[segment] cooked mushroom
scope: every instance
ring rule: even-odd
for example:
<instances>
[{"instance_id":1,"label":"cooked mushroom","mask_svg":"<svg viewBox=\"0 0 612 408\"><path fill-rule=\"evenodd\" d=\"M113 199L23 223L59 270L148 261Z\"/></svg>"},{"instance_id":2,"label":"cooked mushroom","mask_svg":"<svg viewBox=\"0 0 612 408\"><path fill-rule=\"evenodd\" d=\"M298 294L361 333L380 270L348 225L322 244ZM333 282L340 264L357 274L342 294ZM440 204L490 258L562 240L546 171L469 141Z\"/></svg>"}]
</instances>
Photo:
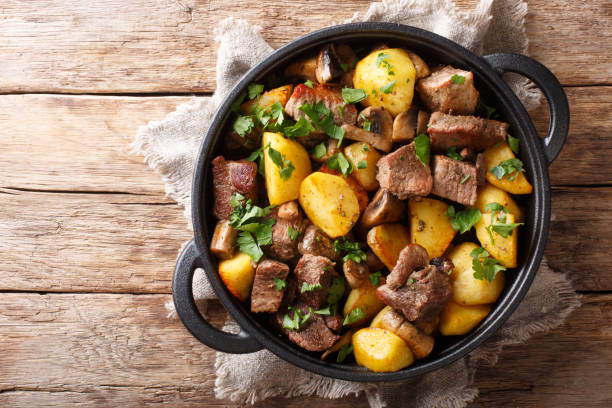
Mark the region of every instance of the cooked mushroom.
<instances>
[{"instance_id":1,"label":"cooked mushroom","mask_svg":"<svg viewBox=\"0 0 612 408\"><path fill-rule=\"evenodd\" d=\"M375 226L385 223L393 223L399 221L405 208L404 203L391 193L383 189L379 189L362 214L360 224L365 229L369 229Z\"/></svg>"},{"instance_id":2,"label":"cooked mushroom","mask_svg":"<svg viewBox=\"0 0 612 408\"><path fill-rule=\"evenodd\" d=\"M322 48L317 57L315 74L318 82L323 84L331 81L336 78L341 76L345 72L342 68L341 63L337 55L333 44L328 44Z\"/></svg>"},{"instance_id":3,"label":"cooked mushroom","mask_svg":"<svg viewBox=\"0 0 612 408\"><path fill-rule=\"evenodd\" d=\"M369 268L366 262L362 262L358 263L351 259L347 259L343 264L343 272L346 279L348 283L351 288L357 288L363 285L369 274Z\"/></svg>"},{"instance_id":4,"label":"cooked mushroom","mask_svg":"<svg viewBox=\"0 0 612 408\"><path fill-rule=\"evenodd\" d=\"M427 125L429 121L430 115L428 112L424 111L420 111L418 112L417 123L417 135L422 134L427 134Z\"/></svg>"},{"instance_id":5,"label":"cooked mushroom","mask_svg":"<svg viewBox=\"0 0 612 408\"><path fill-rule=\"evenodd\" d=\"M356 64L356 55L352 48L345 44L334 45L335 53L342 68L345 72L354 68ZM341 65L346 63L346 69Z\"/></svg>"},{"instance_id":6,"label":"cooked mushroom","mask_svg":"<svg viewBox=\"0 0 612 408\"><path fill-rule=\"evenodd\" d=\"M365 109L359 114L358 123L361 127L350 125L344 125L346 139L366 142L378 149L388 153L391 149L393 144L392 135L393 137L393 119L389 112L383 108L371 106ZM367 122L369 130L361 129Z\"/></svg>"},{"instance_id":7,"label":"cooked mushroom","mask_svg":"<svg viewBox=\"0 0 612 408\"><path fill-rule=\"evenodd\" d=\"M407 111L402 112L395 117L393 124L393 134L392 138L393 142L398 143L408 143L415 137L415 133L417 125L418 108L413 107Z\"/></svg>"},{"instance_id":8,"label":"cooked mushroom","mask_svg":"<svg viewBox=\"0 0 612 408\"><path fill-rule=\"evenodd\" d=\"M294 62L288 65L284 72L284 76L288 78L295 79L317 81L316 74L317 57L309 57L311 58L302 59Z\"/></svg>"},{"instance_id":9,"label":"cooked mushroom","mask_svg":"<svg viewBox=\"0 0 612 408\"><path fill-rule=\"evenodd\" d=\"M378 271L384 269L385 267L381 260L371 251L369 251L365 253L367 257L366 262L369 268L369 270L374 271Z\"/></svg>"},{"instance_id":10,"label":"cooked mushroom","mask_svg":"<svg viewBox=\"0 0 612 408\"><path fill-rule=\"evenodd\" d=\"M409 322L401 315L391 308L383 316L381 320L381 327L391 331L403 339L411 349L417 359L421 359L430 354L433 349L434 343L434 339L430 336L421 333L414 325Z\"/></svg>"},{"instance_id":11,"label":"cooked mushroom","mask_svg":"<svg viewBox=\"0 0 612 408\"><path fill-rule=\"evenodd\" d=\"M236 240L239 231L235 229L230 225L228 220L221 220L216 224L212 240L211 239L210 251L216 256L221 259L229 259L233 257Z\"/></svg>"},{"instance_id":12,"label":"cooked mushroom","mask_svg":"<svg viewBox=\"0 0 612 408\"><path fill-rule=\"evenodd\" d=\"M290 201L280 205L278 208L278 218L291 221L296 220L300 216L299 207L297 201Z\"/></svg>"},{"instance_id":13,"label":"cooked mushroom","mask_svg":"<svg viewBox=\"0 0 612 408\"><path fill-rule=\"evenodd\" d=\"M428 65L420 56L413 52L408 50L405 50L409 56L415 68L416 74L416 78L417 80L424 77L428 76L432 73Z\"/></svg>"},{"instance_id":14,"label":"cooked mushroom","mask_svg":"<svg viewBox=\"0 0 612 408\"><path fill-rule=\"evenodd\" d=\"M313 151L310 156L313 161L320 163L325 163L328 159L334 155L339 152L338 146L338 140L329 137L325 143L326 147L326 152L323 156L319 157L315 156Z\"/></svg>"},{"instance_id":15,"label":"cooked mushroom","mask_svg":"<svg viewBox=\"0 0 612 408\"><path fill-rule=\"evenodd\" d=\"M389 46L387 44L383 43L379 43L373 47L371 52L378 51L386 49L389 49Z\"/></svg>"}]
</instances>

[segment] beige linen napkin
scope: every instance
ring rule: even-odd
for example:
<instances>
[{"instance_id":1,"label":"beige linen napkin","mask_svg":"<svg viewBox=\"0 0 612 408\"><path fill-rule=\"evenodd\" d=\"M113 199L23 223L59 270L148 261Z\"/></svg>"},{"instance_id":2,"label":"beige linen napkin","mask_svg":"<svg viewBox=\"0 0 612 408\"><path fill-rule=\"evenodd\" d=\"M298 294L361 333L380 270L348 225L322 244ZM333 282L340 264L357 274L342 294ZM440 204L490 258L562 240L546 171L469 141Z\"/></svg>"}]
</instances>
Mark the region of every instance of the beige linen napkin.
<instances>
[{"instance_id":1,"label":"beige linen napkin","mask_svg":"<svg viewBox=\"0 0 612 408\"><path fill-rule=\"evenodd\" d=\"M366 393L371 407L395 406L410 407L463 407L477 396L478 391L472 380L478 365L484 362L494 364L503 346L524 342L535 333L548 330L562 323L566 316L579 305L579 300L565 275L551 271L544 261L528 294L517 310L496 335L468 356L441 370L403 382L380 384L364 384L330 379L300 369L281 360L266 350L244 355L216 354L216 368L215 396L243 403L253 403L274 396L294 397L312 395L328 398L338 398L351 394ZM259 29L240 19L229 18L222 21L216 31L216 38L219 46L217 64L217 90L212 97L194 98L159 122L152 122L140 128L132 147L134 152L145 157L145 161L163 177L168 195L184 206L186 218L190 224L190 194L193 169L199 146L217 107L231 88L245 72L273 50L260 35ZM388 21L416 26L438 33L481 55L497 52L512 52L527 53L528 42L524 30L524 19L528 6L520 0L482 0L472 12L458 11L451 0L387 0L372 4L363 16L355 15L350 21ZM532 109L538 106L541 94L524 78L514 75L505 78L527 108ZM203 270L197 270L194 279L194 295L200 303L215 297ZM225 328L231 331L237 329L236 324L229 320Z\"/></svg>"}]
</instances>

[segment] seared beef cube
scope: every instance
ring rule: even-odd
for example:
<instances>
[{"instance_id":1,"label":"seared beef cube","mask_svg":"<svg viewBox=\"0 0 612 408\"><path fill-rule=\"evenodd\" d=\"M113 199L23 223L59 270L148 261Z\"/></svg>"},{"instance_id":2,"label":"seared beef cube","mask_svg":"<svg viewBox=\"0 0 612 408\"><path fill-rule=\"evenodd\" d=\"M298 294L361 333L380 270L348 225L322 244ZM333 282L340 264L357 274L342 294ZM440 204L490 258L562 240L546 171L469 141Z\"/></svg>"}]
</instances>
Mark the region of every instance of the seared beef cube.
<instances>
[{"instance_id":1,"label":"seared beef cube","mask_svg":"<svg viewBox=\"0 0 612 408\"><path fill-rule=\"evenodd\" d=\"M230 202L233 195L237 192L257 203L258 194L257 167L256 163L244 160L234 161L225 160L221 155L212 160L212 166L214 198L214 208L213 213L217 219L229 219L232 209Z\"/></svg>"},{"instance_id":2,"label":"seared beef cube","mask_svg":"<svg viewBox=\"0 0 612 408\"><path fill-rule=\"evenodd\" d=\"M273 217L276 221L272 229L272 245L264 247L264 251L269 257L278 259L284 261L289 261L295 258L299 255L298 250L298 243L306 228L307 222L302 215L296 202L292 201L283 204L273 210L269 217ZM298 233L298 236L292 239L289 228L291 228Z\"/></svg>"},{"instance_id":3,"label":"seared beef cube","mask_svg":"<svg viewBox=\"0 0 612 408\"><path fill-rule=\"evenodd\" d=\"M284 310L292 304L293 304L298 295L297 284L297 280L293 274L290 274L286 279L286 286L284 290L283 298L280 306L278 310Z\"/></svg>"},{"instance_id":4,"label":"seared beef cube","mask_svg":"<svg viewBox=\"0 0 612 408\"><path fill-rule=\"evenodd\" d=\"M466 205L474 205L476 201L477 197L478 180L476 167L468 163L450 158L442 155L435 155L433 161L433 184L432 193L441 197Z\"/></svg>"},{"instance_id":5,"label":"seared beef cube","mask_svg":"<svg viewBox=\"0 0 612 408\"><path fill-rule=\"evenodd\" d=\"M431 111L440 111L445 113L464 114L473 114L477 105L479 93L474 87L473 76L472 72L454 68L449 65L416 82L416 88L424 105Z\"/></svg>"},{"instance_id":6,"label":"seared beef cube","mask_svg":"<svg viewBox=\"0 0 612 408\"><path fill-rule=\"evenodd\" d=\"M332 278L336 273L334 268L335 264L329 258L307 254L301 257L294 271L298 281L299 299L315 309L321 308L327 301L328 292L331 284Z\"/></svg>"},{"instance_id":7,"label":"seared beef cube","mask_svg":"<svg viewBox=\"0 0 612 408\"><path fill-rule=\"evenodd\" d=\"M300 347L312 352L320 352L328 349L340 339L340 336L336 334L328 327L323 316L315 313L310 313L311 308L307 303L300 302L294 306L291 310L280 311L275 314L272 319L273 324L282 332L294 343ZM297 310L301 311L299 316L304 316L310 314L308 320L296 330L287 329L283 327L283 320L285 315L292 319Z\"/></svg>"},{"instance_id":8,"label":"seared beef cube","mask_svg":"<svg viewBox=\"0 0 612 408\"><path fill-rule=\"evenodd\" d=\"M303 255L308 254L322 256L336 261L341 258L341 253L334 250L333 240L322 230L318 227L314 225L309 225L306 229L303 238L298 245L298 252Z\"/></svg>"},{"instance_id":9,"label":"seared beef cube","mask_svg":"<svg viewBox=\"0 0 612 408\"><path fill-rule=\"evenodd\" d=\"M341 331L343 324L343 320L344 320L341 316L335 315L324 315L324 320L326 324L333 332L338 333Z\"/></svg>"},{"instance_id":10,"label":"seared beef cube","mask_svg":"<svg viewBox=\"0 0 612 408\"><path fill-rule=\"evenodd\" d=\"M435 111L430 118L428 132L430 139L430 146L433 151L442 152L446 153L449 148L454 147L460 149L466 147L470 148L476 151L481 151L505 140L507 135L508 123L480 118L472 116L459 116L449 115Z\"/></svg>"},{"instance_id":11,"label":"seared beef cube","mask_svg":"<svg viewBox=\"0 0 612 408\"><path fill-rule=\"evenodd\" d=\"M343 100L340 88L330 85L313 84L313 89L301 83L294 88L292 95L285 105L285 111L296 121L303 117L309 118L299 107L308 104L314 105L318 102L322 102L331 112L334 121L336 125L340 126L344 124L354 124L357 120L357 111L354 105L346 105ZM300 141L301 137L296 140Z\"/></svg>"},{"instance_id":12,"label":"seared beef cube","mask_svg":"<svg viewBox=\"0 0 612 408\"><path fill-rule=\"evenodd\" d=\"M436 266L440 272L450 275L454 267L454 266L451 260L447 258L442 256L443 257L437 257L430 260L430 264Z\"/></svg>"},{"instance_id":13,"label":"seared beef cube","mask_svg":"<svg viewBox=\"0 0 612 408\"><path fill-rule=\"evenodd\" d=\"M408 321L415 321L419 319L432 320L446 304L452 295L452 291L448 273L444 272L449 264L442 261L436 260L436 265L430 265L426 250L418 244L410 244L401 251L397 264L387 278L385 284L377 288L376 295L384 303L402 312Z\"/></svg>"},{"instance_id":14,"label":"seared beef cube","mask_svg":"<svg viewBox=\"0 0 612 408\"><path fill-rule=\"evenodd\" d=\"M433 181L429 167L420 162L416 155L414 142L409 144L398 149L391 153L384 156L377 162L378 170L376 177L380 184L381 188L392 193L401 200L407 199L412 196L427 196L431 191Z\"/></svg>"},{"instance_id":15,"label":"seared beef cube","mask_svg":"<svg viewBox=\"0 0 612 408\"><path fill-rule=\"evenodd\" d=\"M253 284L251 295L251 311L256 313L267 312L272 313L278 311L280 305L283 299L284 289L277 290L274 279L279 279L285 281L289 273L289 268L286 264L273 260L266 259L260 262L257 267Z\"/></svg>"},{"instance_id":16,"label":"seared beef cube","mask_svg":"<svg viewBox=\"0 0 612 408\"><path fill-rule=\"evenodd\" d=\"M230 225L228 220L221 220L216 224L210 247L210 252L220 259L229 259L233 257L235 251L236 239L239 232Z\"/></svg>"}]
</instances>

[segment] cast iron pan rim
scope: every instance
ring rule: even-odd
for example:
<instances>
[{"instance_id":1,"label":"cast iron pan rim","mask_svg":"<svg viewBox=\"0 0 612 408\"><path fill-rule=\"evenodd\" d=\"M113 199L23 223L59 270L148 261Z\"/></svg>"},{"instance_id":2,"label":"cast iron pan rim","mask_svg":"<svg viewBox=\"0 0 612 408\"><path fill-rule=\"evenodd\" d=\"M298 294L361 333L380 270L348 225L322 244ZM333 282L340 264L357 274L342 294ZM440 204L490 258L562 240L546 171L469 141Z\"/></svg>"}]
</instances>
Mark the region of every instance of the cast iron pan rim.
<instances>
[{"instance_id":1,"label":"cast iron pan rim","mask_svg":"<svg viewBox=\"0 0 612 408\"><path fill-rule=\"evenodd\" d=\"M550 213L550 204L548 172L542 146L532 122L520 101L486 61L450 40L430 32L409 26L391 23L370 23L362 22L329 27L303 36L278 49L247 73L228 94L219 108L202 143L195 172L192 193L192 211L195 242L201 257L203 267L219 299L230 314L244 330L253 336L266 348L281 358L307 370L330 377L352 381L366 381L370 382L399 380L418 375L443 367L468 354L498 330L514 311L528 290L534 278L541 260L546 242ZM533 228L529 232L532 245L525 264L516 272L517 276L505 297L496 304L493 311L477 329L446 350L438 357L393 373L374 373L363 368L324 362L303 352L298 352L284 340L262 327L249 313L243 313L239 303L228 291L219 279L207 250L208 244L204 232L209 230L203 208L202 192L209 174L212 151L220 135L226 119L230 112L230 104L249 83L264 76L307 48L330 41L350 40L358 37L398 39L409 40L429 48L434 47L457 63L472 70L508 109L508 119L518 135L529 162L534 189Z\"/></svg>"}]
</instances>

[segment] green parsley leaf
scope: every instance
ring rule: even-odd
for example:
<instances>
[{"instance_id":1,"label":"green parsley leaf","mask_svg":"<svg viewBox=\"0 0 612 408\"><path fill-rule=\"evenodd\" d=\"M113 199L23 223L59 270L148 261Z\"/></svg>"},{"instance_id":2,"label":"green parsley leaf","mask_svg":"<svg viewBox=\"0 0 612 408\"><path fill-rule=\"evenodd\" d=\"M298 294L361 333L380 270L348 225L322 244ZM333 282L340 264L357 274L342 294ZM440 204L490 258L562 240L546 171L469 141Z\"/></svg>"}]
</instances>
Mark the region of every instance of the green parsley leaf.
<instances>
[{"instance_id":1,"label":"green parsley leaf","mask_svg":"<svg viewBox=\"0 0 612 408\"><path fill-rule=\"evenodd\" d=\"M416 156L423 165L427 167L429 163L430 153L430 144L429 137L421 132L414 140Z\"/></svg>"},{"instance_id":2,"label":"green parsley leaf","mask_svg":"<svg viewBox=\"0 0 612 408\"><path fill-rule=\"evenodd\" d=\"M285 280L277 278L274 278L273 280L275 289L276 291L280 291L286 288L286 284L287 285Z\"/></svg>"},{"instance_id":3,"label":"green parsley leaf","mask_svg":"<svg viewBox=\"0 0 612 408\"><path fill-rule=\"evenodd\" d=\"M383 274L379 271L377 272L369 275L369 279L372 285L376 287L380 286L380 279L382 275Z\"/></svg>"},{"instance_id":4,"label":"green parsley leaf","mask_svg":"<svg viewBox=\"0 0 612 408\"><path fill-rule=\"evenodd\" d=\"M245 253L251 257L254 262L258 262L261 258L263 256L263 252L260 247L255 240L251 233L244 231L240 232L236 240L236 243L239 248L241 252Z\"/></svg>"},{"instance_id":5,"label":"green parsley leaf","mask_svg":"<svg viewBox=\"0 0 612 408\"><path fill-rule=\"evenodd\" d=\"M370 151L370 149L366 143L364 143L361 150L363 151L361 152L366 152Z\"/></svg>"},{"instance_id":6,"label":"green parsley leaf","mask_svg":"<svg viewBox=\"0 0 612 408\"><path fill-rule=\"evenodd\" d=\"M261 248L262 245L268 245L272 244L272 227L275 223L275 219L262 219L270 214L272 207L261 208L252 204L250 199L246 200L243 195L236 193L231 198L230 203L232 207L232 211L230 215L230 225L235 228L241 231L237 238L236 243L241 252L248 254L255 262L259 261L263 255Z\"/></svg>"},{"instance_id":7,"label":"green parsley leaf","mask_svg":"<svg viewBox=\"0 0 612 408\"><path fill-rule=\"evenodd\" d=\"M494 119L499 118L500 115L497 112L496 108L493 107L488 105L479 97L477 104L476 111L479 116L484 117L488 119Z\"/></svg>"},{"instance_id":8,"label":"green parsley leaf","mask_svg":"<svg viewBox=\"0 0 612 408\"><path fill-rule=\"evenodd\" d=\"M328 295L327 302L331 305L338 303L344 295L345 291L345 283L342 277L337 276L332 279L332 282L328 291Z\"/></svg>"},{"instance_id":9,"label":"green parsley leaf","mask_svg":"<svg viewBox=\"0 0 612 408\"><path fill-rule=\"evenodd\" d=\"M254 125L253 119L249 116L245 116L239 115L235 120L233 124L233 130L237 133L244 138L246 134L252 132Z\"/></svg>"},{"instance_id":10,"label":"green parsley leaf","mask_svg":"<svg viewBox=\"0 0 612 408\"><path fill-rule=\"evenodd\" d=\"M314 85L312 81L310 80L308 80L303 84L312 89L313 89Z\"/></svg>"},{"instance_id":11,"label":"green parsley leaf","mask_svg":"<svg viewBox=\"0 0 612 408\"><path fill-rule=\"evenodd\" d=\"M363 114L364 113L360 113L359 116L363 121L362 128L367 131L370 131L371 129L372 121L366 118Z\"/></svg>"},{"instance_id":12,"label":"green parsley leaf","mask_svg":"<svg viewBox=\"0 0 612 408\"><path fill-rule=\"evenodd\" d=\"M327 160L326 164L328 168L334 170L338 170L346 178L348 174L353 173L353 166L349 160L340 152L334 155Z\"/></svg>"},{"instance_id":13,"label":"green parsley leaf","mask_svg":"<svg viewBox=\"0 0 612 408\"><path fill-rule=\"evenodd\" d=\"M458 231L462 234L468 231L479 221L481 217L481 213L479 209L465 209L456 213L454 206L451 205L445 214L454 230Z\"/></svg>"},{"instance_id":14,"label":"green parsley leaf","mask_svg":"<svg viewBox=\"0 0 612 408\"><path fill-rule=\"evenodd\" d=\"M284 160L286 164L286 166L279 170L279 174L283 180L288 180L291 176L293 172L295 169L294 165L289 161L288 160ZM284 158L285 157L283 154L283 160Z\"/></svg>"},{"instance_id":15,"label":"green parsley leaf","mask_svg":"<svg viewBox=\"0 0 612 408\"><path fill-rule=\"evenodd\" d=\"M343 115L343 110L345 105L346 107L346 103L342 105L340 105L338 106L340 118L341 117L342 119Z\"/></svg>"},{"instance_id":16,"label":"green parsley leaf","mask_svg":"<svg viewBox=\"0 0 612 408\"><path fill-rule=\"evenodd\" d=\"M491 202L493 203L488 203L484 208L485 212L502 212L507 213L508 211L506 207L496 202Z\"/></svg>"},{"instance_id":17,"label":"green parsley leaf","mask_svg":"<svg viewBox=\"0 0 612 408\"><path fill-rule=\"evenodd\" d=\"M299 107L308 117L316 127L324 131L330 137L338 140L338 146L339 148L345 133L344 129L336 125L333 120L333 116L328 108L320 101L315 104L305 104Z\"/></svg>"},{"instance_id":18,"label":"green parsley leaf","mask_svg":"<svg viewBox=\"0 0 612 408\"><path fill-rule=\"evenodd\" d=\"M341 363L345 360L347 356L351 354L353 350L353 345L350 343L346 343L348 344L345 344L339 349L338 354L336 359L336 363Z\"/></svg>"},{"instance_id":19,"label":"green parsley leaf","mask_svg":"<svg viewBox=\"0 0 612 408\"><path fill-rule=\"evenodd\" d=\"M241 114L241 111L240 106L244 101L246 97L246 92L241 92L243 93L240 93L237 99L232 103L230 107L233 112L239 115Z\"/></svg>"},{"instance_id":20,"label":"green parsley leaf","mask_svg":"<svg viewBox=\"0 0 612 408\"><path fill-rule=\"evenodd\" d=\"M447 156L455 160L462 161L463 161L463 157L457 152L457 148L455 147L450 147L447 152Z\"/></svg>"},{"instance_id":21,"label":"green parsley leaf","mask_svg":"<svg viewBox=\"0 0 612 408\"><path fill-rule=\"evenodd\" d=\"M311 124L305 117L301 117L295 124L282 128L282 132L287 138L294 139L299 137L303 137L308 135L316 129Z\"/></svg>"},{"instance_id":22,"label":"green parsley leaf","mask_svg":"<svg viewBox=\"0 0 612 408\"><path fill-rule=\"evenodd\" d=\"M343 261L345 262L350 259L357 263L361 263L362 261L366 261L367 255L362 251L361 246L358 242L353 242L349 241L343 236L342 239L338 239L334 241L334 251L338 253L343 252L347 254L343 257Z\"/></svg>"},{"instance_id":23,"label":"green parsley leaf","mask_svg":"<svg viewBox=\"0 0 612 408\"><path fill-rule=\"evenodd\" d=\"M290 225L288 225L288 234L291 240L295 242L298 238L301 233L299 230L294 228Z\"/></svg>"},{"instance_id":24,"label":"green parsley leaf","mask_svg":"<svg viewBox=\"0 0 612 408\"><path fill-rule=\"evenodd\" d=\"M396 80L393 80L387 84L380 87L380 89L383 93L388 94L391 92L396 83Z\"/></svg>"},{"instance_id":25,"label":"green parsley leaf","mask_svg":"<svg viewBox=\"0 0 612 408\"><path fill-rule=\"evenodd\" d=\"M455 84L464 84L466 79L465 76L454 74L451 78L452 83Z\"/></svg>"},{"instance_id":26,"label":"green parsley leaf","mask_svg":"<svg viewBox=\"0 0 612 408\"><path fill-rule=\"evenodd\" d=\"M371 91L374 96L378 96L378 91L375 89L374 89Z\"/></svg>"},{"instance_id":27,"label":"green parsley leaf","mask_svg":"<svg viewBox=\"0 0 612 408\"><path fill-rule=\"evenodd\" d=\"M502 223L496 222L492 224L491 225L491 229L498 234L505 238L506 238L513 233L514 229L515 229L521 225L524 225L524 223Z\"/></svg>"},{"instance_id":28,"label":"green parsley leaf","mask_svg":"<svg viewBox=\"0 0 612 408\"><path fill-rule=\"evenodd\" d=\"M491 258L489 253L482 248L476 248L469 254L472 258L472 268L474 271L473 277L480 280L487 279L488 282L492 282L499 271L507 270L506 268L500 265L497 260Z\"/></svg>"},{"instance_id":29,"label":"green parsley leaf","mask_svg":"<svg viewBox=\"0 0 612 408\"><path fill-rule=\"evenodd\" d=\"M505 176L507 176L507 180L511 181L515 180L518 176L520 172L524 172L523 163L520 159L516 158L501 161L498 165L488 170L493 174L500 180Z\"/></svg>"},{"instance_id":30,"label":"green parsley leaf","mask_svg":"<svg viewBox=\"0 0 612 408\"><path fill-rule=\"evenodd\" d=\"M342 98L346 104L353 104L364 100L367 96L366 92L363 89L349 88L346 87L342 89Z\"/></svg>"},{"instance_id":31,"label":"green parsley leaf","mask_svg":"<svg viewBox=\"0 0 612 408\"><path fill-rule=\"evenodd\" d=\"M331 315L330 305L327 305L327 306L321 309L314 311L315 314L324 315Z\"/></svg>"},{"instance_id":32,"label":"green parsley leaf","mask_svg":"<svg viewBox=\"0 0 612 408\"><path fill-rule=\"evenodd\" d=\"M376 66L379 67L389 58L390 58L390 55L380 52L377 56L376 62Z\"/></svg>"},{"instance_id":33,"label":"green parsley leaf","mask_svg":"<svg viewBox=\"0 0 612 408\"><path fill-rule=\"evenodd\" d=\"M410 83L410 78L407 78L406 81L406 83Z\"/></svg>"},{"instance_id":34,"label":"green parsley leaf","mask_svg":"<svg viewBox=\"0 0 612 408\"><path fill-rule=\"evenodd\" d=\"M508 144L513 152L517 155L519 154L519 139L514 137L509 134L507 134L507 138Z\"/></svg>"},{"instance_id":35,"label":"green parsley leaf","mask_svg":"<svg viewBox=\"0 0 612 408\"><path fill-rule=\"evenodd\" d=\"M340 63L340 66L343 71L346 72L348 71L348 65L345 63Z\"/></svg>"},{"instance_id":36,"label":"green parsley leaf","mask_svg":"<svg viewBox=\"0 0 612 408\"><path fill-rule=\"evenodd\" d=\"M300 293L311 292L315 290L322 289L322 285L320 283L312 284L305 282L304 281L300 290Z\"/></svg>"},{"instance_id":37,"label":"green parsley leaf","mask_svg":"<svg viewBox=\"0 0 612 408\"><path fill-rule=\"evenodd\" d=\"M301 311L297 309L292 310L294 313L292 318L288 313L283 316L283 328L295 331L299 331L302 326L307 322L310 317L312 313L312 309L304 316Z\"/></svg>"},{"instance_id":38,"label":"green parsley leaf","mask_svg":"<svg viewBox=\"0 0 612 408\"><path fill-rule=\"evenodd\" d=\"M248 97L250 100L255 98L259 96L263 91L264 89L264 85L260 84L250 84L248 87Z\"/></svg>"},{"instance_id":39,"label":"green parsley leaf","mask_svg":"<svg viewBox=\"0 0 612 408\"><path fill-rule=\"evenodd\" d=\"M331 115L326 117L325 117L321 123L321 129L330 137L334 139L338 140L337 146L339 149L345 134L345 130L335 124Z\"/></svg>"},{"instance_id":40,"label":"green parsley leaf","mask_svg":"<svg viewBox=\"0 0 612 408\"><path fill-rule=\"evenodd\" d=\"M312 153L317 159L321 159L323 157L327 154L327 150L326 146L324 142L322 142L314 147Z\"/></svg>"},{"instance_id":41,"label":"green parsley leaf","mask_svg":"<svg viewBox=\"0 0 612 408\"><path fill-rule=\"evenodd\" d=\"M411 285L415 283L417 281L413 278L410 278L408 281L409 284Z\"/></svg>"},{"instance_id":42,"label":"green parsley leaf","mask_svg":"<svg viewBox=\"0 0 612 408\"><path fill-rule=\"evenodd\" d=\"M295 168L291 161L285 159L285 155L283 155L278 151L269 146L268 149L268 155L272 161L279 169L279 174L283 180L288 180L291 176Z\"/></svg>"},{"instance_id":43,"label":"green parsley leaf","mask_svg":"<svg viewBox=\"0 0 612 408\"><path fill-rule=\"evenodd\" d=\"M468 174L464 176L460 181L460 183L461 185L465 183L471 176Z\"/></svg>"},{"instance_id":44,"label":"green parsley leaf","mask_svg":"<svg viewBox=\"0 0 612 408\"><path fill-rule=\"evenodd\" d=\"M360 307L354 309L346 316L344 320L343 325L349 325L358 321L363 318L366 315Z\"/></svg>"},{"instance_id":45,"label":"green parsley leaf","mask_svg":"<svg viewBox=\"0 0 612 408\"><path fill-rule=\"evenodd\" d=\"M367 167L367 162L364 160L357 162L357 168L360 169L366 169Z\"/></svg>"}]
</instances>

